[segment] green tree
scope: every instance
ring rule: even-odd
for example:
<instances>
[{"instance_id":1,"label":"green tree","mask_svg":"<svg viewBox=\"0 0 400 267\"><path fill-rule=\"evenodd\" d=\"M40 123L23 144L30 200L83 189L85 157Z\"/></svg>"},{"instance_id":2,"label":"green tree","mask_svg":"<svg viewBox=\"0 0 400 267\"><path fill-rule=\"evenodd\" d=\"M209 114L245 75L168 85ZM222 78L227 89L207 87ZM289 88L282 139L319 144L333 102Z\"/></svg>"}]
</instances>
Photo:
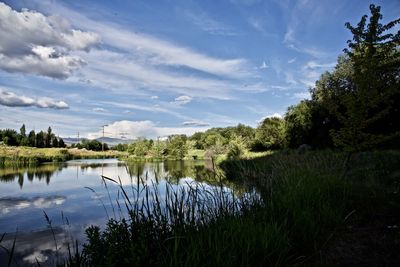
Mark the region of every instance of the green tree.
<instances>
[{"instance_id":1,"label":"green tree","mask_svg":"<svg viewBox=\"0 0 400 267\"><path fill-rule=\"evenodd\" d=\"M285 115L285 129L286 127L285 136L285 140L286 144L290 147L297 147L303 144L309 144L312 139L312 136L310 136L312 126L311 105L310 101L306 100L302 100L299 104L289 107Z\"/></svg>"},{"instance_id":2,"label":"green tree","mask_svg":"<svg viewBox=\"0 0 400 267\"><path fill-rule=\"evenodd\" d=\"M256 143L260 144L263 148L268 149L277 149L282 148L284 144L285 134L285 129L284 120L280 118L276 117L272 117L270 118L265 118L259 125L256 130L255 139Z\"/></svg>"},{"instance_id":3,"label":"green tree","mask_svg":"<svg viewBox=\"0 0 400 267\"><path fill-rule=\"evenodd\" d=\"M31 130L28 135L28 140L29 146L34 147L36 146L36 135L34 130Z\"/></svg>"},{"instance_id":4,"label":"green tree","mask_svg":"<svg viewBox=\"0 0 400 267\"><path fill-rule=\"evenodd\" d=\"M51 143L52 137L53 136L51 127L48 127L47 134L45 134L45 147L51 147Z\"/></svg>"},{"instance_id":5,"label":"green tree","mask_svg":"<svg viewBox=\"0 0 400 267\"><path fill-rule=\"evenodd\" d=\"M382 18L379 6L370 5L371 14L367 25L368 16L364 15L355 28L347 22L346 26L353 35L353 40L348 41L349 48L344 50L352 68L349 79L339 80L331 85L340 97L340 101L330 101L328 106L330 110L343 126L337 130L333 129L331 132L334 144L350 152L365 150L399 136L400 128L398 121L391 113L399 113L398 109L400 89L400 30L395 34L389 31L400 22L400 18L383 25L379 22ZM383 127L388 121L393 123Z\"/></svg>"},{"instance_id":6,"label":"green tree","mask_svg":"<svg viewBox=\"0 0 400 267\"><path fill-rule=\"evenodd\" d=\"M133 154L139 157L143 157L147 155L151 147L149 140L148 140L145 138L140 138L135 141L135 142Z\"/></svg>"},{"instance_id":7,"label":"green tree","mask_svg":"<svg viewBox=\"0 0 400 267\"><path fill-rule=\"evenodd\" d=\"M152 147L152 151L151 149L153 155L159 158L161 158L164 154L166 150L167 146L165 142L160 140L159 141L159 137L156 141L155 140ZM193 142L195 142L194 140Z\"/></svg>"},{"instance_id":8,"label":"green tree","mask_svg":"<svg viewBox=\"0 0 400 267\"><path fill-rule=\"evenodd\" d=\"M66 146L63 139L61 138L59 138L58 145L58 147L63 148Z\"/></svg>"},{"instance_id":9,"label":"green tree","mask_svg":"<svg viewBox=\"0 0 400 267\"><path fill-rule=\"evenodd\" d=\"M186 135L173 135L168 137L167 146L167 148L168 154L176 159L180 160L184 158L187 154L188 150L186 144L187 139Z\"/></svg>"},{"instance_id":10,"label":"green tree","mask_svg":"<svg viewBox=\"0 0 400 267\"><path fill-rule=\"evenodd\" d=\"M24 123L20 129L20 134L22 137L26 137L26 130L25 125Z\"/></svg>"},{"instance_id":11,"label":"green tree","mask_svg":"<svg viewBox=\"0 0 400 267\"><path fill-rule=\"evenodd\" d=\"M45 147L45 138L46 134L42 131L40 131L40 132L36 134L36 142L35 140L36 147L41 148Z\"/></svg>"},{"instance_id":12,"label":"green tree","mask_svg":"<svg viewBox=\"0 0 400 267\"><path fill-rule=\"evenodd\" d=\"M58 139L54 134L51 139L51 147L58 147L59 145L59 141Z\"/></svg>"},{"instance_id":13,"label":"green tree","mask_svg":"<svg viewBox=\"0 0 400 267\"><path fill-rule=\"evenodd\" d=\"M245 141L243 137L238 135L234 135L236 136L232 136L228 146L228 150L227 155L228 159L237 159L244 155L247 149L246 150L246 146Z\"/></svg>"}]
</instances>

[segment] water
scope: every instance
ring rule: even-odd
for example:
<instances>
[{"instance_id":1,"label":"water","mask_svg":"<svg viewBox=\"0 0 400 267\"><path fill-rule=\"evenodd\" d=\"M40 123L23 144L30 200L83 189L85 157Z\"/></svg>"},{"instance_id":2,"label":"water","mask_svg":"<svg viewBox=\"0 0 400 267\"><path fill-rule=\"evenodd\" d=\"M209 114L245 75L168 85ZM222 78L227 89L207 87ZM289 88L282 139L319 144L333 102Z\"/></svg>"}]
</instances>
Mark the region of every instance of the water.
<instances>
[{"instance_id":1,"label":"water","mask_svg":"<svg viewBox=\"0 0 400 267\"><path fill-rule=\"evenodd\" d=\"M10 168L0 169L0 234L7 233L0 245L11 248L16 234L16 249L14 253L15 265L25 266L30 264L34 264L38 261L45 265L53 263L57 244L57 253L62 257L67 251L66 243L74 244L74 240L78 240L81 245L85 240L84 229L91 225L104 226L108 217L118 217L120 213L115 203L118 196L118 187L111 182L107 182L107 191L101 176L103 175L119 181L129 190L139 174L146 183L166 184L166 179L178 187L183 186L187 183L200 183L211 187L217 183L211 163L206 161L182 161L151 163L136 163L128 165L115 159L107 159L105 160L78 160L60 164L44 164L36 167ZM4 249L0 249L0 266L6 265L7 255ZM51 221L51 228L45 218L45 212ZM162 186L160 191L162 195Z\"/></svg>"}]
</instances>

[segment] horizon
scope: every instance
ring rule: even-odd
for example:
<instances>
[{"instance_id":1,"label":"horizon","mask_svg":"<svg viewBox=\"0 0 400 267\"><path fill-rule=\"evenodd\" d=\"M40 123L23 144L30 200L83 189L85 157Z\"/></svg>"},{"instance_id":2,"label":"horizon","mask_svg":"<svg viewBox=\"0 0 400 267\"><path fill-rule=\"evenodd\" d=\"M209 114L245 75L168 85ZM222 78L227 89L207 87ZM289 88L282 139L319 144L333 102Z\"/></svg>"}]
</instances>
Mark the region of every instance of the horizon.
<instances>
[{"instance_id":1,"label":"horizon","mask_svg":"<svg viewBox=\"0 0 400 267\"><path fill-rule=\"evenodd\" d=\"M347 22L355 25L364 14L368 14L369 3L364 1L318 1L314 0L288 1L229 0L216 3L188 1L159 1L151 3L144 1L118 1L111 3L107 1L34 1L0 1L0 58L0 121L3 128L19 129L23 123L29 129L46 130L48 126L63 138L74 138L79 131L82 138L94 139L102 136L102 127L105 126L106 137L134 139L140 137L152 138L174 134L190 134L216 127L234 126L241 123L255 128L262 117L283 116L289 106L309 97L308 91L323 72L333 69L351 34L343 25ZM400 12L400 1L374 1L382 8L383 22L392 21Z\"/></svg>"}]
</instances>

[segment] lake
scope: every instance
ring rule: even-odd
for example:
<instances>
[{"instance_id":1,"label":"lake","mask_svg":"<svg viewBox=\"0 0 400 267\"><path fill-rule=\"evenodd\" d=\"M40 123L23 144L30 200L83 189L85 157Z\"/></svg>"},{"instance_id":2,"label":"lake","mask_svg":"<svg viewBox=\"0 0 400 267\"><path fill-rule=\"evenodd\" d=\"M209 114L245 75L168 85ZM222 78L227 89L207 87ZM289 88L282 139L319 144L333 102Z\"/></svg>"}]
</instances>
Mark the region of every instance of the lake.
<instances>
[{"instance_id":1,"label":"lake","mask_svg":"<svg viewBox=\"0 0 400 267\"><path fill-rule=\"evenodd\" d=\"M127 164L116 159L105 159L103 160L75 160L60 164L44 164L33 167L6 168L0 169L0 235L7 233L0 245L11 248L16 234L16 242L13 265L24 266L38 262L45 265L54 263L55 252L57 243L57 253L61 259L67 252L66 243L73 244L77 239L81 245L85 240L84 229L91 225L105 226L108 217L119 218L124 213L116 203L121 200L121 193L118 186L112 182L101 178L105 176L118 181L128 190L132 189L138 177L142 178L141 183L156 184L161 195L167 181L177 188L193 183L211 187L216 186L218 182L213 171L212 163L207 161L188 161L142 162ZM8 257L4 249L0 249L0 266L5 266ZM51 228L45 217L47 215L51 223Z\"/></svg>"}]
</instances>

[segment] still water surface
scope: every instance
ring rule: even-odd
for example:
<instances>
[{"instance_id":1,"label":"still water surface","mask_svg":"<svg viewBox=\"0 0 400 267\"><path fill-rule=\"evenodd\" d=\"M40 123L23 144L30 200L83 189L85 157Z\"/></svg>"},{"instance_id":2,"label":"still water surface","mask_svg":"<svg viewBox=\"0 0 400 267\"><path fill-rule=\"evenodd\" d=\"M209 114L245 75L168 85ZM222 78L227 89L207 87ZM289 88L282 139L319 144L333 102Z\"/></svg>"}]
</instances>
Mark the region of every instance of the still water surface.
<instances>
[{"instance_id":1,"label":"still water surface","mask_svg":"<svg viewBox=\"0 0 400 267\"><path fill-rule=\"evenodd\" d=\"M85 240L84 229L91 225L97 225L104 226L107 220L107 216L112 216L117 196L118 187L109 182L107 191L101 176L103 175L121 181L124 186L131 186L139 174L149 184L158 181L160 185L167 180L175 184L177 188L189 182L194 183L199 183L209 186L215 185L215 176L213 175L211 162L203 161L181 161L150 163L136 163L127 165L115 159L108 159L104 160L78 160L60 164L44 164L36 167L8 168L0 169L0 235L7 233L0 245L11 248L16 232L16 248L13 265L24 266L38 262L50 264L54 263L55 245L54 237L55 235L59 254L67 253L64 242L75 243L71 240L79 240L81 245ZM0 266L4 266L8 257L0 247ZM54 236L45 218L44 211L50 218L54 234ZM160 194L164 189L160 187Z\"/></svg>"}]
</instances>

